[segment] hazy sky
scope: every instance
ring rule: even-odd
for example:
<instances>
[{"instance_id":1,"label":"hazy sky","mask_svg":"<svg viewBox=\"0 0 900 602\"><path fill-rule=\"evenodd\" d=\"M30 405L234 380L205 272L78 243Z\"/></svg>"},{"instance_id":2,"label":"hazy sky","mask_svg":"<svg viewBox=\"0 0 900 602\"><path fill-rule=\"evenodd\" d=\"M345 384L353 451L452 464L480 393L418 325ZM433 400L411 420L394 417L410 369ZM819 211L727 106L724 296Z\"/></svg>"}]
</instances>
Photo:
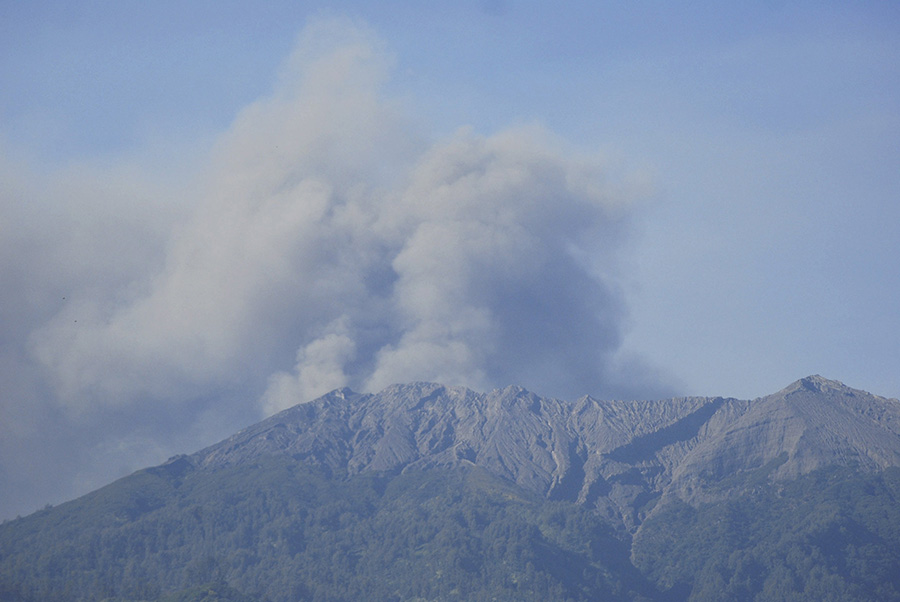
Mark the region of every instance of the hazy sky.
<instances>
[{"instance_id":1,"label":"hazy sky","mask_svg":"<svg viewBox=\"0 0 900 602\"><path fill-rule=\"evenodd\" d=\"M0 519L68 499L145 465L205 446L275 411L344 385L366 392L400 381L432 380L484 389L515 383L557 397L656 398L679 394L760 397L814 372L888 397L900 397L900 12L896 2L579 2L300 2L44 1L0 2Z\"/></svg>"}]
</instances>

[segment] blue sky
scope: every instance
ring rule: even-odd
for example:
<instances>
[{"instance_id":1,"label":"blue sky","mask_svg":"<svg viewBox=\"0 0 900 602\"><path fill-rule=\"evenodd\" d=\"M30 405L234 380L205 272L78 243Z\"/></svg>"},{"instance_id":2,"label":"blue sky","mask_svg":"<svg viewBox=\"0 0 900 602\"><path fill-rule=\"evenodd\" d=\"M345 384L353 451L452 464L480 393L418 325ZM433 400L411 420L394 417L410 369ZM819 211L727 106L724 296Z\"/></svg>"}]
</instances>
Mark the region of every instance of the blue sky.
<instances>
[{"instance_id":1,"label":"blue sky","mask_svg":"<svg viewBox=\"0 0 900 602\"><path fill-rule=\"evenodd\" d=\"M0 2L0 206L0 413L0 515L9 516L76 495L136 468L212 442L263 415L339 385L368 390L398 380L440 380L482 388L515 383L555 396L648 397L682 394L754 398L814 372L884 396L900 398L900 71L900 9L892 2L684 2L546 3L495 1L443 3L375 2Z\"/></svg>"}]
</instances>

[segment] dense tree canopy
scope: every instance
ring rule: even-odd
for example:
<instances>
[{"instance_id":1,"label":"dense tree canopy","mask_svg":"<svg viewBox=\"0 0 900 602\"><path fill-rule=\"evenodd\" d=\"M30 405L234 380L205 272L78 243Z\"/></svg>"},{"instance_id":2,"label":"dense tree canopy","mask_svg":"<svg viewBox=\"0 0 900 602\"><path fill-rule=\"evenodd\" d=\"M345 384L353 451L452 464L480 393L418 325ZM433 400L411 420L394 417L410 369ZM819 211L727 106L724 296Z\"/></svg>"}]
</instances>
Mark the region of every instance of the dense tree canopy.
<instances>
[{"instance_id":1,"label":"dense tree canopy","mask_svg":"<svg viewBox=\"0 0 900 602\"><path fill-rule=\"evenodd\" d=\"M254 464L208 471L187 470L177 462L139 472L80 499L0 526L0 599L11 602L58 601L258 602L375 600L900 600L900 469L871 475L838 468L819 471L793 482L756 486L741 497L696 508L677 501L661 505L634 535L613 528L597 511L565 501L549 501L479 469L408 471L399 475L334 475L282 458L267 458Z\"/></svg>"}]
</instances>

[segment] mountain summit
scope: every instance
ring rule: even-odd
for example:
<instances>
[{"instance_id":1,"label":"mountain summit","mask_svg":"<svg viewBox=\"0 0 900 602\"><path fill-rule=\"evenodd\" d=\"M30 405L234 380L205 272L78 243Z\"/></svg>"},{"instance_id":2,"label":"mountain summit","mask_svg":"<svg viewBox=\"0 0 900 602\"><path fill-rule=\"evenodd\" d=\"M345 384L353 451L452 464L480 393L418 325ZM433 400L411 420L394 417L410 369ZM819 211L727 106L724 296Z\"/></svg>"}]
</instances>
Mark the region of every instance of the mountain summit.
<instances>
[{"instance_id":1,"label":"mountain summit","mask_svg":"<svg viewBox=\"0 0 900 602\"><path fill-rule=\"evenodd\" d=\"M362 600L823 600L900 600L900 403L812 375L762 398L687 397L653 401L558 400L512 386L484 393L432 383L394 385L371 395L341 389L281 412L210 447L134 474L81 498L0 526L0 600L15 602L104 600L108 602L265 602Z\"/></svg>"},{"instance_id":2,"label":"mountain summit","mask_svg":"<svg viewBox=\"0 0 900 602\"><path fill-rule=\"evenodd\" d=\"M900 402L856 390L817 375L796 381L777 393L751 401L717 397L692 397L653 401L604 401L585 396L573 402L543 398L516 386L484 393L430 383L398 384L375 394L358 394L344 388L284 411L188 458L193 467L211 468L243 464L262 456L282 455L341 474L398 473L406 470L475 465L543 496L599 507L618 517L629 530L637 527L647 501L670 495L696 504L722 495L718 482L764 471L768 480L795 478L828 465L852 466L871 471L900 465Z\"/></svg>"}]
</instances>

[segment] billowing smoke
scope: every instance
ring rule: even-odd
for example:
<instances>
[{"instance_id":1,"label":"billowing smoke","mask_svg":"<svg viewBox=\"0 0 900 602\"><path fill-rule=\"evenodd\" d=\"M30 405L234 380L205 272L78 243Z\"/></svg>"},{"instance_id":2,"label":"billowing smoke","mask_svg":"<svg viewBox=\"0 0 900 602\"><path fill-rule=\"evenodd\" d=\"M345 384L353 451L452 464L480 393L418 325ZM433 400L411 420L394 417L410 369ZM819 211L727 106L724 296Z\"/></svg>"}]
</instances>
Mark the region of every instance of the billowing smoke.
<instances>
[{"instance_id":1,"label":"billowing smoke","mask_svg":"<svg viewBox=\"0 0 900 602\"><path fill-rule=\"evenodd\" d=\"M154 432L177 428L197 435L199 421L222 403L250 405L268 414L342 386L374 391L394 382L425 380L487 388L519 383L540 393L571 398L583 394L622 396L656 390L657 382L617 359L624 313L616 281L596 267L612 261L628 217L627 195L596 156L577 152L539 126L518 127L487 136L462 128L447 139L431 142L408 120L409 108L384 92L392 61L377 38L363 27L342 21L318 21L304 30L271 95L245 108L218 141L204 172L176 193L156 189L129 173L56 173L57 185L3 188L2 274L17 285L3 292L3 377L16 383L2 399L8 442L26 442L28 421L62 406L79 419L113 426L99 449L138 439L132 417L140 415L146 449L153 448ZM153 408L165 408L168 418L153 418Z\"/></svg>"},{"instance_id":2,"label":"billowing smoke","mask_svg":"<svg viewBox=\"0 0 900 602\"><path fill-rule=\"evenodd\" d=\"M557 150L540 131L517 130L484 139L467 132L425 151L395 188L345 206L335 199L331 205L365 218L340 228L343 247L323 284L315 274L303 279L318 290L340 286L340 296L329 294L316 323L306 327L294 370L273 376L265 399L274 410L338 385L377 389L397 381L428 380L484 387L520 382L566 394L603 387L609 353L618 346L618 326L621 316L615 295L574 260L571 248L616 223L617 209L604 194L595 166Z\"/></svg>"},{"instance_id":3,"label":"billowing smoke","mask_svg":"<svg viewBox=\"0 0 900 602\"><path fill-rule=\"evenodd\" d=\"M419 140L404 121L400 107L381 93L390 64L375 38L360 28L329 20L306 30L273 95L246 108L221 140L200 186L195 217L173 231L161 270L142 283L128 283L139 291L74 304L32 335L33 353L54 377L61 400L68 403L124 403L137 398L180 399L207 388L234 384L272 372L262 397L267 412L287 407L343 385L370 391L398 381L432 380L481 388L519 383L557 396L608 392L617 385L609 363L619 344L622 311L615 287L591 274L572 252L618 234L625 211L597 158L576 154L539 127L521 127L486 137L463 129L449 139L428 145Z\"/></svg>"}]
</instances>

